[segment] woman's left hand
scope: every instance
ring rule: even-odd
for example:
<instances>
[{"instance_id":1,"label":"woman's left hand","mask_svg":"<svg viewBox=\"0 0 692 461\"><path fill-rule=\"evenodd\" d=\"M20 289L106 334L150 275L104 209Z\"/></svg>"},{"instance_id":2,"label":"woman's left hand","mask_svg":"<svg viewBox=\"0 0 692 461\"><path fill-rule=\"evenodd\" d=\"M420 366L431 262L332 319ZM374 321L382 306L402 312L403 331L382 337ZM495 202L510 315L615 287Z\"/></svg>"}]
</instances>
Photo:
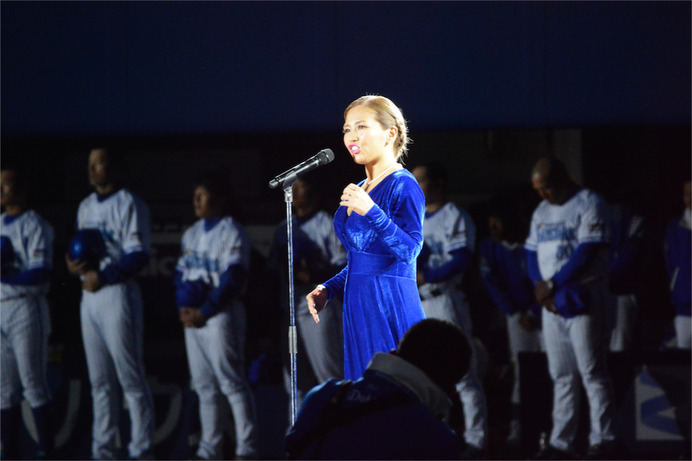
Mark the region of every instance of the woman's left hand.
<instances>
[{"instance_id":1,"label":"woman's left hand","mask_svg":"<svg viewBox=\"0 0 692 461\"><path fill-rule=\"evenodd\" d=\"M327 290L324 286L320 284L310 293L306 297L307 302L309 311L313 317L314 321L319 324L319 312L324 309L328 301L328 294Z\"/></svg>"},{"instance_id":2,"label":"woman's left hand","mask_svg":"<svg viewBox=\"0 0 692 461\"><path fill-rule=\"evenodd\" d=\"M354 211L363 217L370 209L374 205L374 201L370 197L367 192L360 187L352 183L351 182L343 191L341 198L340 205L348 207L348 211Z\"/></svg>"}]
</instances>

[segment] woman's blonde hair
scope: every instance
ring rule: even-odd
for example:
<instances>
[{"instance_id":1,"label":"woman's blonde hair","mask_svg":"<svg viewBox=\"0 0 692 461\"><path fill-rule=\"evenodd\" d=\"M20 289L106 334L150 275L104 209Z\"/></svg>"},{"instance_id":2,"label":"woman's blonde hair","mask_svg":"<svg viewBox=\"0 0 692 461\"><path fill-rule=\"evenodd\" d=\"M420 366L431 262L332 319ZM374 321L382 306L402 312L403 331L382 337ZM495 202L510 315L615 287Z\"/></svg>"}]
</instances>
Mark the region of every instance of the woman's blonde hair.
<instances>
[{"instance_id":1,"label":"woman's blonde hair","mask_svg":"<svg viewBox=\"0 0 692 461\"><path fill-rule=\"evenodd\" d=\"M394 143L394 148L396 159L402 161L408 152L407 144L413 141L408 136L408 130L406 121L401 110L389 99L383 96L373 95L367 95L359 98L352 102L344 111L344 120L352 108L359 106L364 106L376 112L375 119L385 130L391 127L397 127L397 137Z\"/></svg>"}]
</instances>

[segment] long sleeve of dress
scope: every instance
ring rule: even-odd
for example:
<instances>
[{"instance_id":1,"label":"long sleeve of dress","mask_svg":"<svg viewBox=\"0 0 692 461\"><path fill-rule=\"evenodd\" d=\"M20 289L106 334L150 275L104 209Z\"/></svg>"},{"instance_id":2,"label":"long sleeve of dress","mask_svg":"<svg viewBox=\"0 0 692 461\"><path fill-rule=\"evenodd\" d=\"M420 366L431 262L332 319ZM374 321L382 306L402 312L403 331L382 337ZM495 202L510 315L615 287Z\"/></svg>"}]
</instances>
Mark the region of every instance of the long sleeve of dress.
<instances>
[{"instance_id":1,"label":"long sleeve of dress","mask_svg":"<svg viewBox=\"0 0 692 461\"><path fill-rule=\"evenodd\" d=\"M410 226L419 213L415 208L413 202L405 199L392 219L376 204L369 210L365 217L372 225L378 235L385 243L393 254L402 262L408 262L417 257L423 245L422 220L419 220L420 227ZM407 227L401 227L397 225L398 221Z\"/></svg>"},{"instance_id":2,"label":"long sleeve of dress","mask_svg":"<svg viewBox=\"0 0 692 461\"><path fill-rule=\"evenodd\" d=\"M345 285L348 274L348 264L337 274L329 280L323 284L327 289L329 295L328 299L330 300L335 297L339 297L343 296L344 290Z\"/></svg>"}]
</instances>

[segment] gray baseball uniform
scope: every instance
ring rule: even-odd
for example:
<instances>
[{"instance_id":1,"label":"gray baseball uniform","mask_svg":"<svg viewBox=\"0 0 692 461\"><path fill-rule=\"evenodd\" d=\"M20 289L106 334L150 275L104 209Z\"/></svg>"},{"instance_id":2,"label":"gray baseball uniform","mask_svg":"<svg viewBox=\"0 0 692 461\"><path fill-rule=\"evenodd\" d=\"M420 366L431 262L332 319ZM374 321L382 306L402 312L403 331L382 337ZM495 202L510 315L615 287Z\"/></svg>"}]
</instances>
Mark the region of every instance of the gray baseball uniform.
<instances>
[{"instance_id":1,"label":"gray baseball uniform","mask_svg":"<svg viewBox=\"0 0 692 461\"><path fill-rule=\"evenodd\" d=\"M469 214L452 203L448 202L434 213L426 212L423 228L425 246L430 252L425 264L428 269L436 269L453 259L452 253L464 249L474 252L476 228ZM452 273L448 278L432 283L424 283L419 288L423 307L426 317L447 320L459 326L473 344L471 319L468 302L465 295L458 287L462 280L463 273ZM465 425L464 437L467 444L483 450L487 445L487 404L482 384L477 374L476 363L476 354L475 347L470 369L458 384L457 388L463 406Z\"/></svg>"},{"instance_id":2,"label":"gray baseball uniform","mask_svg":"<svg viewBox=\"0 0 692 461\"><path fill-rule=\"evenodd\" d=\"M118 382L128 405L131 424L131 437L128 448L131 458L150 456L153 449L154 423L154 411L152 398L146 382L143 359L143 318L141 294L138 285L132 276L126 276L105 285L95 292L83 291L81 303L81 319L83 339L92 391L94 421L92 432L92 456L96 459L118 459L118 418L120 407ZM77 229L99 229L105 243L106 253L99 263L99 272L114 268L127 255L137 252L150 253L150 220L148 208L141 199L124 188L106 196L100 196L94 192L81 202L78 210Z\"/></svg>"},{"instance_id":3,"label":"gray baseball uniform","mask_svg":"<svg viewBox=\"0 0 692 461\"><path fill-rule=\"evenodd\" d=\"M586 303L586 310L573 315L543 310L543 333L548 360L549 372L554 384L553 425L549 444L560 450L572 452L577 429L580 390L577 383L581 380L589 401L591 427L589 440L591 445L597 445L614 439L611 427L611 387L605 366L604 311L608 298L605 275L607 265L606 252L602 251L595 254L578 274L577 279L569 281L589 294L585 297L577 296L566 287L556 292L555 304ZM598 195L587 189L582 189L561 205L552 205L545 200L539 204L533 214L530 230L525 249L535 253L542 280L550 280L564 266L569 263L579 244L607 242L607 224L604 202Z\"/></svg>"},{"instance_id":4,"label":"gray baseball uniform","mask_svg":"<svg viewBox=\"0 0 692 461\"><path fill-rule=\"evenodd\" d=\"M227 296L222 296L215 312L207 312L208 319L202 328L185 328L185 339L189 366L193 384L198 395L202 436L196 456L206 459L220 459L222 455L222 440L225 426L222 397L228 401L234 418L237 456L254 457L258 455L256 413L254 398L245 373L245 352L246 312L240 296L244 290L244 286L230 290ZM251 243L247 234L237 221L227 216L216 222L200 219L185 232L182 239L181 254L176 269L181 275L182 283L200 281L218 289L228 269L238 265L246 274L250 265ZM210 229L204 222L213 223Z\"/></svg>"}]
</instances>

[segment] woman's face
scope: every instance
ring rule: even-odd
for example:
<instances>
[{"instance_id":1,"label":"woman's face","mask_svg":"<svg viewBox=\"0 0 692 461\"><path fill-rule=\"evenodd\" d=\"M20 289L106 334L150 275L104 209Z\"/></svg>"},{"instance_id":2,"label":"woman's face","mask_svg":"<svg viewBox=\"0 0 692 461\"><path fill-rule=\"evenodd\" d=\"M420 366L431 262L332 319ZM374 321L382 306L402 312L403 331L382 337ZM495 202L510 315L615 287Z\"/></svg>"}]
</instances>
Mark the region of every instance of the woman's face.
<instances>
[{"instance_id":1,"label":"woman's face","mask_svg":"<svg viewBox=\"0 0 692 461\"><path fill-rule=\"evenodd\" d=\"M393 142L396 132L396 128L385 129L375 120L376 112L373 110L364 106L355 106L347 113L345 123L343 128L344 142L355 163L363 165L372 163L376 163L381 160L386 156L390 155L394 158Z\"/></svg>"}]
</instances>

